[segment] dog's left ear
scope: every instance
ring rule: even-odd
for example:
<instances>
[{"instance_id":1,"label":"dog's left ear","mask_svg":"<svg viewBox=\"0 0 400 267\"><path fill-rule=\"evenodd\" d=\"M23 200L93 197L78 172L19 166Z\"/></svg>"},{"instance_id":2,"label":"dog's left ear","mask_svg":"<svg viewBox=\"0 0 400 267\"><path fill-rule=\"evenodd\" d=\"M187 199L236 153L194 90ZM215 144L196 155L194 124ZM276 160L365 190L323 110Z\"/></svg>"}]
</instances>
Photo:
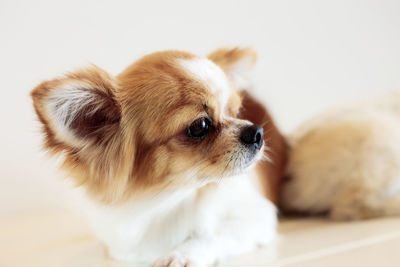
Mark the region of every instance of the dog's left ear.
<instances>
[{"instance_id":1,"label":"dog's left ear","mask_svg":"<svg viewBox=\"0 0 400 267\"><path fill-rule=\"evenodd\" d=\"M53 150L57 150L61 147L65 148L68 147L79 150L93 146L106 138L116 134L120 119L120 108L114 96L115 86L115 81L109 74L97 67L93 67L73 73L64 76L53 80L44 82L35 88L31 93L35 109L44 127L44 131L46 138L46 148Z\"/></svg>"},{"instance_id":2,"label":"dog's left ear","mask_svg":"<svg viewBox=\"0 0 400 267\"><path fill-rule=\"evenodd\" d=\"M114 77L97 67L92 67L68 74L52 80L46 81L37 86L31 93L35 110L42 125L45 138L44 146L46 150L58 155L64 155L61 168L67 171L70 176L75 179L77 185L84 185L90 194L103 201L109 202L121 199L130 177L125 174L130 172L122 167L129 166L123 162L133 162L134 153L125 153L122 140L121 121L121 107L116 95L118 84ZM134 151L133 147L129 146L130 150Z\"/></svg>"},{"instance_id":3,"label":"dog's left ear","mask_svg":"<svg viewBox=\"0 0 400 267\"><path fill-rule=\"evenodd\" d=\"M256 62L257 56L256 52L250 48L232 48L234 49L221 48L209 54L207 57L224 70L230 80L233 84L237 90L247 89L249 82L249 75L254 66Z\"/></svg>"}]
</instances>

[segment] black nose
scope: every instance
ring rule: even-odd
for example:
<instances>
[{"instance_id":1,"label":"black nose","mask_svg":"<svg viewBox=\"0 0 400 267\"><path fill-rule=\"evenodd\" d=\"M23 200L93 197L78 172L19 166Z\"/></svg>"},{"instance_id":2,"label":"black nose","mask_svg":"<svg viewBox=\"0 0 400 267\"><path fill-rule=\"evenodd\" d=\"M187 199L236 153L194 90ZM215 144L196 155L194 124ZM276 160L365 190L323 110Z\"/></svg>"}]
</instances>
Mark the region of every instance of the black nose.
<instances>
[{"instance_id":1,"label":"black nose","mask_svg":"<svg viewBox=\"0 0 400 267\"><path fill-rule=\"evenodd\" d=\"M263 143L263 129L261 126L255 125L250 125L252 126L247 126L242 129L240 133L240 139L242 143L246 145L253 146L258 149L260 149Z\"/></svg>"}]
</instances>

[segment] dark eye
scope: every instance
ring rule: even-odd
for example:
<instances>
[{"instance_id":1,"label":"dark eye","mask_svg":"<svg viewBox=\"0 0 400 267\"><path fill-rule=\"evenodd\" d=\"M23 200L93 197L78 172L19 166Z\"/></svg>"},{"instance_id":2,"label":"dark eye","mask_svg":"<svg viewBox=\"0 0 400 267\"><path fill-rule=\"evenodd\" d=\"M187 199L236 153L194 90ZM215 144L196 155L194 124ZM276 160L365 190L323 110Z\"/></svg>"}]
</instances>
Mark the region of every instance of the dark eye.
<instances>
[{"instance_id":1,"label":"dark eye","mask_svg":"<svg viewBox=\"0 0 400 267\"><path fill-rule=\"evenodd\" d=\"M187 135L190 137L198 139L202 139L207 135L212 124L211 120L207 118L200 118L193 122L190 127L188 127L187 131Z\"/></svg>"}]
</instances>

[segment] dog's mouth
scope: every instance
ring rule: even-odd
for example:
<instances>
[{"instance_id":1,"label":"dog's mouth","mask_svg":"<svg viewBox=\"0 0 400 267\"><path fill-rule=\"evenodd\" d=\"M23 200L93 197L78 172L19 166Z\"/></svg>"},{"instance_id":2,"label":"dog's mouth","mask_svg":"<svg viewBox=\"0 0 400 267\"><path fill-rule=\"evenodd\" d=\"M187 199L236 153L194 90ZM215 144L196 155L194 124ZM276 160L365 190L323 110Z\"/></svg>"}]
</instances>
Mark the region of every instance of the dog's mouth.
<instances>
[{"instance_id":1,"label":"dog's mouth","mask_svg":"<svg viewBox=\"0 0 400 267\"><path fill-rule=\"evenodd\" d=\"M267 158L264 154L264 144L256 148L254 146L253 148L245 147L242 148L237 152L227 159L226 169L230 169L229 175L236 175L245 172L253 167L258 162L262 160Z\"/></svg>"},{"instance_id":2,"label":"dog's mouth","mask_svg":"<svg viewBox=\"0 0 400 267\"><path fill-rule=\"evenodd\" d=\"M263 143L262 143L260 147L256 149L249 151L245 157L245 169L248 168L252 167L254 165L258 162L262 160L268 160L268 158L264 152L265 147Z\"/></svg>"}]
</instances>

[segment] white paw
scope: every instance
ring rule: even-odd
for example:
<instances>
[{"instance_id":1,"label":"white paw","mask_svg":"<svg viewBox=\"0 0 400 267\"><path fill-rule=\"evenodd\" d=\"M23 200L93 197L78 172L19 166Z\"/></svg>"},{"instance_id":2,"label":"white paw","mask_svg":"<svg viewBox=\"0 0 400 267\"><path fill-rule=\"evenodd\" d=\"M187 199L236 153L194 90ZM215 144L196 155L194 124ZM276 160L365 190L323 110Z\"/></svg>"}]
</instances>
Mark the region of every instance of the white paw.
<instances>
[{"instance_id":1,"label":"white paw","mask_svg":"<svg viewBox=\"0 0 400 267\"><path fill-rule=\"evenodd\" d=\"M173 254L166 256L160 258L154 262L151 266L152 267L198 267L200 266L196 265L187 258L184 256L178 253L173 253Z\"/></svg>"}]
</instances>

